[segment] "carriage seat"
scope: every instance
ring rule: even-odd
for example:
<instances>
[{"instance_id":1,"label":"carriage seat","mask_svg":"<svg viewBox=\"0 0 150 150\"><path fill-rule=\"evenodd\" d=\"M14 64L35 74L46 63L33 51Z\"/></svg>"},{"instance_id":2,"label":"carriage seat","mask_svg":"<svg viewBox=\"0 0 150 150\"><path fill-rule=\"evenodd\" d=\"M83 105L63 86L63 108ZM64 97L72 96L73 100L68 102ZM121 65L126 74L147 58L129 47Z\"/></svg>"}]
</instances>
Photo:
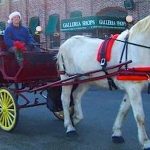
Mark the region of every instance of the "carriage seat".
<instances>
[{"instance_id":1,"label":"carriage seat","mask_svg":"<svg viewBox=\"0 0 150 150\"><path fill-rule=\"evenodd\" d=\"M5 51L1 52L0 53L0 72L1 72L4 79L7 80L12 80L16 82L32 81L41 80L55 80L58 78L58 74L56 64L56 57L55 57L58 51L46 52L38 52L28 51L24 53L23 54L23 61L19 64L17 61L15 54Z\"/></svg>"},{"instance_id":2,"label":"carriage seat","mask_svg":"<svg viewBox=\"0 0 150 150\"><path fill-rule=\"evenodd\" d=\"M55 57L56 53L54 52L37 52L29 51L31 52L27 52L23 53L23 61L21 65L20 64L19 74L17 74L16 79L17 77L17 81L27 81L44 80L49 80L53 79L55 80L58 76L56 64L56 60Z\"/></svg>"}]
</instances>

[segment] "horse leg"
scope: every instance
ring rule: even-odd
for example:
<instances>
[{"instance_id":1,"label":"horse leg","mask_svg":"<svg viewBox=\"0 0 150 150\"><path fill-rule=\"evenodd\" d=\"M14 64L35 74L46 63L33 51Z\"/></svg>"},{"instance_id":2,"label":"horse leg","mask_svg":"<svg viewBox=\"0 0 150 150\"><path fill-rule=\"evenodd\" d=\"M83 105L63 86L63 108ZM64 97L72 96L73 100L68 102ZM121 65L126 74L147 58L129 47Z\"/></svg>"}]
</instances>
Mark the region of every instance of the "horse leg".
<instances>
[{"instance_id":1,"label":"horse leg","mask_svg":"<svg viewBox=\"0 0 150 150\"><path fill-rule=\"evenodd\" d=\"M71 91L73 86L72 85L70 86L62 86L62 91L61 95L62 105L64 113L64 125L67 129L66 131L67 135L71 135L76 134L76 132L71 120L70 115L69 109L70 105L70 101Z\"/></svg>"},{"instance_id":2,"label":"horse leg","mask_svg":"<svg viewBox=\"0 0 150 150\"><path fill-rule=\"evenodd\" d=\"M81 104L81 98L83 94L87 91L88 88L89 87L84 85L86 84L82 84L78 86L73 93L74 106L74 110L73 121L74 125L75 125L80 122L80 120L84 119L83 118L83 114Z\"/></svg>"},{"instance_id":3,"label":"horse leg","mask_svg":"<svg viewBox=\"0 0 150 150\"><path fill-rule=\"evenodd\" d=\"M114 123L113 128L112 141L115 143L122 143L124 142L124 138L122 136L121 127L122 129L122 124L124 119L128 113L130 106L131 106L130 103L129 99L127 94L125 94L125 97L124 95L123 100L120 106L120 108L117 115L116 119Z\"/></svg>"},{"instance_id":4,"label":"horse leg","mask_svg":"<svg viewBox=\"0 0 150 150\"><path fill-rule=\"evenodd\" d=\"M150 141L146 133L145 126L145 117L143 109L142 99L141 94L142 87L138 84L133 84L135 85L131 84L133 85L130 84L126 89L132 108L135 120L136 120L138 131L138 135L139 141L143 147L144 150L150 150Z\"/></svg>"}]
</instances>

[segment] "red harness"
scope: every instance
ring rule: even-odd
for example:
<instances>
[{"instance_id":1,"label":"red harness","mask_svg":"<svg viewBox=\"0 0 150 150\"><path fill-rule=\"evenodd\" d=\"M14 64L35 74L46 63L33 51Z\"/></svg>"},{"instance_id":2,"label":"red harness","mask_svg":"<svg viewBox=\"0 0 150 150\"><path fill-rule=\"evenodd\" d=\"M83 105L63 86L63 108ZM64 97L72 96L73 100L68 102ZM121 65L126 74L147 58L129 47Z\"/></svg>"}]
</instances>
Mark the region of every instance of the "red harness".
<instances>
[{"instance_id":1,"label":"red harness","mask_svg":"<svg viewBox=\"0 0 150 150\"><path fill-rule=\"evenodd\" d=\"M103 41L100 45L98 49L97 58L97 59L100 63L102 59L105 59L106 61L110 61L111 57L112 48L115 41L115 38L116 40L119 35L120 34L114 34L116 35L111 36L111 38Z\"/></svg>"},{"instance_id":2,"label":"red harness","mask_svg":"<svg viewBox=\"0 0 150 150\"><path fill-rule=\"evenodd\" d=\"M149 74L150 72L150 67L138 67L134 68L129 68L126 70L120 70L119 75L117 75L117 80L132 81L138 81L149 80L150 78ZM119 34L114 34L116 35L111 36L111 38L103 41L100 45L98 49L97 58L97 59L101 64L102 66L103 62L104 59L107 66L107 62L110 61L111 57L112 49L113 45Z\"/></svg>"}]
</instances>

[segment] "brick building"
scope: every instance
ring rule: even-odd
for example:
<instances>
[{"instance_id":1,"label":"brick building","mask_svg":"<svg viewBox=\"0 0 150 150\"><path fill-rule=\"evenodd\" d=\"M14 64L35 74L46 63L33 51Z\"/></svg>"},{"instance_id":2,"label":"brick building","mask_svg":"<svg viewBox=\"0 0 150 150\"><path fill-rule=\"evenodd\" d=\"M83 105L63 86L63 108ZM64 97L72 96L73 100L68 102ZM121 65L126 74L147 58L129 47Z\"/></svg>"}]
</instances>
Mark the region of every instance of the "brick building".
<instances>
[{"instance_id":1,"label":"brick building","mask_svg":"<svg viewBox=\"0 0 150 150\"><path fill-rule=\"evenodd\" d=\"M61 41L75 34L85 34L91 36L103 38L110 35L110 34L123 32L122 31L127 27L127 23L125 19L127 15L131 15L134 19L134 23L141 19L150 14L150 0L90 0L0 0L0 29L3 29L8 19L9 14L17 9L22 15L22 23L30 28L32 34L34 34L36 26L38 25L42 26L43 30L43 34L41 34L41 41L46 39L50 45L51 48L59 46L60 42Z\"/></svg>"}]
</instances>

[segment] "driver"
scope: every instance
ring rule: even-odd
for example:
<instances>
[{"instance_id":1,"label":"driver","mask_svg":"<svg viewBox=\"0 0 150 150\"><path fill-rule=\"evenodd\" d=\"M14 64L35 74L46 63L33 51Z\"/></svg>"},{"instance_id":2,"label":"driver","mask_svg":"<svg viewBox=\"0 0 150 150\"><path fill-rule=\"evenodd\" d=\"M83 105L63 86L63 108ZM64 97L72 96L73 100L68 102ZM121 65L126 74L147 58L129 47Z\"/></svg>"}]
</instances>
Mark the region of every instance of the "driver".
<instances>
[{"instance_id":1,"label":"driver","mask_svg":"<svg viewBox=\"0 0 150 150\"><path fill-rule=\"evenodd\" d=\"M20 12L14 11L16 12L14 12L9 15L8 26L5 30L4 35L4 41L8 49L8 51L13 52L17 51L16 50L15 43L20 44L23 49L23 46L26 50L31 51L39 51L41 50L37 47L35 45L36 42L35 41L29 32L29 31L26 27L22 26L21 21L21 16Z\"/></svg>"}]
</instances>

